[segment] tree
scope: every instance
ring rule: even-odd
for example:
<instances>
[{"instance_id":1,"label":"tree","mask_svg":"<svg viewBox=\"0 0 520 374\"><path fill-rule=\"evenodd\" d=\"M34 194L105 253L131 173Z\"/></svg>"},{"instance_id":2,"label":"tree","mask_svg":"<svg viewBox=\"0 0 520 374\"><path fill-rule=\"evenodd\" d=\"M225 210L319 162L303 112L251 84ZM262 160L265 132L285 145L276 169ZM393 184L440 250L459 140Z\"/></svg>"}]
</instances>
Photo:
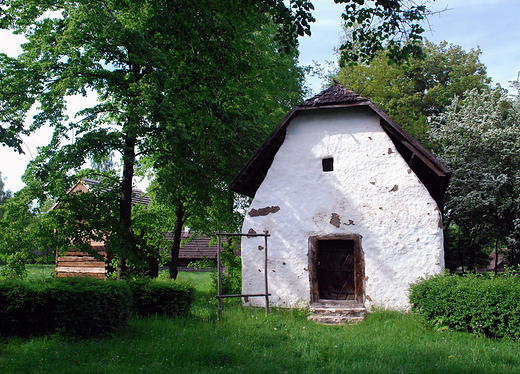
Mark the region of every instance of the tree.
<instances>
[{"instance_id":1,"label":"tree","mask_svg":"<svg viewBox=\"0 0 520 374\"><path fill-rule=\"evenodd\" d=\"M455 96L463 97L464 93L474 88L480 90L485 89L490 81L486 74L486 67L479 61L480 49L467 52L460 47L443 42L437 45L424 41L422 48L425 58L411 58L407 63L399 64L394 64L384 52L376 55L370 64L364 64L342 67L332 76L351 89L369 98L414 137L424 142L427 141L430 127L428 122L432 117L441 114Z\"/></svg>"},{"instance_id":2,"label":"tree","mask_svg":"<svg viewBox=\"0 0 520 374\"><path fill-rule=\"evenodd\" d=\"M28 259L29 251L39 249L38 242L38 227L39 223L37 213L31 205L32 199L26 188L19 191L2 206L2 216L0 219L0 259L4 264L0 272L0 275L13 278L24 278L27 274L25 266Z\"/></svg>"},{"instance_id":3,"label":"tree","mask_svg":"<svg viewBox=\"0 0 520 374\"><path fill-rule=\"evenodd\" d=\"M185 119L193 125L182 130L182 135L165 132L150 140L150 147L161 151L151 153L147 160L153 167L155 179L152 189L153 200L172 210L169 230L174 233L171 248L170 277L175 278L177 274L177 263L181 240L181 232L184 226L189 226L191 230L211 235L216 231L234 232L240 226L241 216L236 207L237 197L226 188L253 150L257 148L286 112L293 106L302 100L303 71L296 66L296 58L295 54L277 53L273 48L276 44L274 25L265 24L263 32L255 34L251 43L257 50L257 59L256 72L252 71L246 80L231 81L224 87L220 87L218 93L226 104L225 110L220 107L206 107L201 111L190 114L197 119ZM207 130L212 128L223 129L227 126L231 133ZM277 74L263 74L266 70Z\"/></svg>"},{"instance_id":4,"label":"tree","mask_svg":"<svg viewBox=\"0 0 520 374\"><path fill-rule=\"evenodd\" d=\"M6 96L24 97L23 103L39 103L40 111L33 119L33 128L49 123L55 130L53 140L30 166L25 178L28 183L37 178L52 196L61 196L71 183L69 171L80 169L88 157L101 157L116 149L123 157L119 214L123 232L120 238L131 238L131 195L135 164L139 153L145 152L145 140L167 130L175 132L175 127L192 113L208 105L218 105L219 98L212 95L232 80L247 76L256 59L248 45L252 39L244 37L258 32L266 21L266 5L231 0L215 3L185 2L181 4L137 1L126 2L108 1L103 3L86 1L47 3L8 2L2 22L27 35L28 43L24 45L25 51L17 60L2 56L2 79L4 84L12 83L4 93L5 113L17 113L17 121L23 121L27 107L20 108L19 100L9 100ZM85 94L88 89L96 90L100 100L98 104L82 111L77 121L64 124L65 95ZM71 144L64 145L63 141L71 130L75 131L77 139ZM122 246L133 247L132 238ZM14 121L16 119L5 115L2 120ZM283 22L296 22L297 15ZM297 10L303 9L305 5L298 5Z\"/></svg>"},{"instance_id":5,"label":"tree","mask_svg":"<svg viewBox=\"0 0 520 374\"><path fill-rule=\"evenodd\" d=\"M389 61L396 63L400 63L411 58L419 58L424 55L420 44L424 30L420 22L433 13L425 6L426 2L418 3L414 1L392 0L334 0L338 3L346 3L345 11L342 17L345 22L345 27L351 31L351 37L340 46L340 66L355 66L358 62L369 63L380 52L384 52Z\"/></svg>"},{"instance_id":6,"label":"tree","mask_svg":"<svg viewBox=\"0 0 520 374\"><path fill-rule=\"evenodd\" d=\"M520 217L520 205L518 201L520 170L520 107L517 98L513 100L506 97L504 92L499 86L494 89L490 89L479 92L475 89L467 93L463 99L456 98L441 116L434 118L432 134L433 140L439 144L439 156L453 172L452 178L446 194L445 213L447 223L456 225L462 237L466 238L465 252L468 257L462 260L452 256L453 263L447 263L447 266L453 268L464 264L470 270L475 268L477 255L484 246L500 242L505 243L509 237L511 253L516 253L519 243L513 243L513 239L518 236L517 222Z\"/></svg>"}]
</instances>

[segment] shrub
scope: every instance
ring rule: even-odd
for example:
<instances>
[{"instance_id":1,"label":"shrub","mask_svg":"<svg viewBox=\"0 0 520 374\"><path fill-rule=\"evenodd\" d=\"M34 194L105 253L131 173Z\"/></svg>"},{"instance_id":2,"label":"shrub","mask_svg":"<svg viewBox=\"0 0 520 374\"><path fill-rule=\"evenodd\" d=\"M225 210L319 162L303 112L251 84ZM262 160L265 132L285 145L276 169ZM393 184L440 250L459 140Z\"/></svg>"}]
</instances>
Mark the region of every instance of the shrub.
<instances>
[{"instance_id":1,"label":"shrub","mask_svg":"<svg viewBox=\"0 0 520 374\"><path fill-rule=\"evenodd\" d=\"M110 335L126 323L130 313L132 302L132 295L128 286L125 282L107 281L102 281L86 277L79 277L75 278L62 278L55 282L55 286L51 289L56 321L56 330L64 335L85 338Z\"/></svg>"},{"instance_id":2,"label":"shrub","mask_svg":"<svg viewBox=\"0 0 520 374\"><path fill-rule=\"evenodd\" d=\"M38 282L25 282L19 279L7 279L0 282L0 335L8 336L15 335L23 336L28 335L38 335L51 331L54 320L49 308L48 285Z\"/></svg>"},{"instance_id":3,"label":"shrub","mask_svg":"<svg viewBox=\"0 0 520 374\"><path fill-rule=\"evenodd\" d=\"M150 315L173 316L179 316L189 313L194 297L194 289L186 283L168 280L137 280L129 283L134 299L133 310L138 316L145 317Z\"/></svg>"},{"instance_id":4,"label":"shrub","mask_svg":"<svg viewBox=\"0 0 520 374\"><path fill-rule=\"evenodd\" d=\"M444 276L438 275L421 281L411 286L410 291L410 300L412 304L412 309L423 316L436 327L441 329L448 328L459 331L465 331L484 335L490 337L511 337L516 339L520 338L520 277L491 277L479 275L453 276Z\"/></svg>"},{"instance_id":5,"label":"shrub","mask_svg":"<svg viewBox=\"0 0 520 374\"><path fill-rule=\"evenodd\" d=\"M132 297L127 284L123 282L102 281L88 278L63 278L59 279L47 279L36 282L26 282L18 280L5 280L0 282L0 335L38 335L57 332L63 335L71 337L88 338L108 335L126 323L132 303Z\"/></svg>"}]
</instances>

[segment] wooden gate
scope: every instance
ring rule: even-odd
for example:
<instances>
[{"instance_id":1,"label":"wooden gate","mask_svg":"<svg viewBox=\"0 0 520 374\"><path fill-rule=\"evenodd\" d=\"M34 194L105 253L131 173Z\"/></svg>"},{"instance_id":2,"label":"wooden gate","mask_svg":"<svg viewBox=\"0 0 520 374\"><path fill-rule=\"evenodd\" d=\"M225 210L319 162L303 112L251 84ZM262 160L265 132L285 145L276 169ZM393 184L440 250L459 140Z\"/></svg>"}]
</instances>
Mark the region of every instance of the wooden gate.
<instances>
[{"instance_id":1,"label":"wooden gate","mask_svg":"<svg viewBox=\"0 0 520 374\"><path fill-rule=\"evenodd\" d=\"M309 264L311 287L311 302L317 302L323 300L343 301L359 303L363 303L364 297L364 262L361 247L361 235L349 235L319 236L310 237L310 249Z\"/></svg>"}]
</instances>

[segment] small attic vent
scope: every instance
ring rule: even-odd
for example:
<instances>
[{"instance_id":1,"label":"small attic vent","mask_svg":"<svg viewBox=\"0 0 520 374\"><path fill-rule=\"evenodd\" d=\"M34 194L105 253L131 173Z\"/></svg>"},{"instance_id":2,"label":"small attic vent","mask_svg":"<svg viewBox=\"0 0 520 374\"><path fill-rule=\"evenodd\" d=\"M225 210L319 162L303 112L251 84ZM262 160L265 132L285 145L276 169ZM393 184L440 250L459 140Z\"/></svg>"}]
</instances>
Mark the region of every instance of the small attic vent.
<instances>
[{"instance_id":1,"label":"small attic vent","mask_svg":"<svg viewBox=\"0 0 520 374\"><path fill-rule=\"evenodd\" d=\"M323 159L322 160L322 170L325 172L329 172L333 171L333 158L325 158Z\"/></svg>"}]
</instances>

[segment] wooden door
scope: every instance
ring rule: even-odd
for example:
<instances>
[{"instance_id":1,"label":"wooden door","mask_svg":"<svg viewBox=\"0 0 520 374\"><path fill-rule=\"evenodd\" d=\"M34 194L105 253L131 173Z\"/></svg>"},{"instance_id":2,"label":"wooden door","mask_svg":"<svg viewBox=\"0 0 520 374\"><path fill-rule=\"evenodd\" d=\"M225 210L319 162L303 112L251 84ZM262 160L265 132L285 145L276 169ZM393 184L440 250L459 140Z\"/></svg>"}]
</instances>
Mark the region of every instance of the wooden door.
<instances>
[{"instance_id":1,"label":"wooden door","mask_svg":"<svg viewBox=\"0 0 520 374\"><path fill-rule=\"evenodd\" d=\"M313 236L309 237L309 258L310 298L311 302L318 302L321 300L334 300L352 302L363 304L365 296L364 291L364 256L361 243L362 241L362 236L358 234L327 235Z\"/></svg>"},{"instance_id":2,"label":"wooden door","mask_svg":"<svg viewBox=\"0 0 520 374\"><path fill-rule=\"evenodd\" d=\"M318 240L318 259L317 270L319 299L337 300L356 301L355 276L355 260L354 241L350 240Z\"/></svg>"}]
</instances>

